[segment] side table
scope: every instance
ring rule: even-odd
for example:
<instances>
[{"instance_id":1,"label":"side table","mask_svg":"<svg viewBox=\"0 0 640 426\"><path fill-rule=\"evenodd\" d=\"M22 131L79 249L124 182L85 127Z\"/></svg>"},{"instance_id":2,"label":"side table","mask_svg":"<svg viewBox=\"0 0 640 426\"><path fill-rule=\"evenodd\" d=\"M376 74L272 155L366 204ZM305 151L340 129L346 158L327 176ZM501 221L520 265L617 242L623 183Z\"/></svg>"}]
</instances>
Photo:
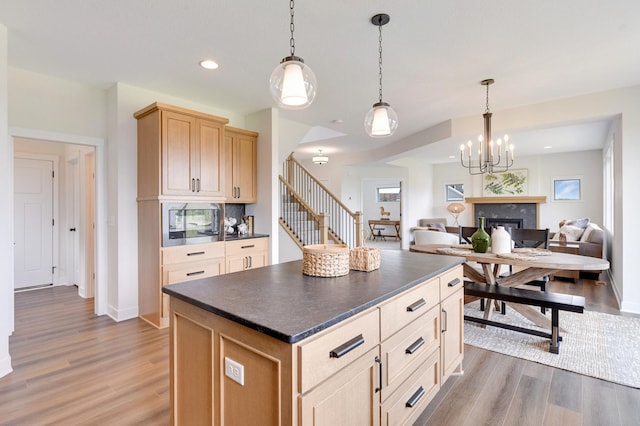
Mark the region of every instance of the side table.
<instances>
[{"instance_id":1,"label":"side table","mask_svg":"<svg viewBox=\"0 0 640 426\"><path fill-rule=\"evenodd\" d=\"M565 244L561 244L557 242L549 242L549 249L553 252L565 253L572 254L579 254L579 244L572 244L569 242ZM576 270L563 270L550 275L551 279L558 277L569 278L573 280L573 282L577 282L580 277L580 271Z\"/></svg>"}]
</instances>

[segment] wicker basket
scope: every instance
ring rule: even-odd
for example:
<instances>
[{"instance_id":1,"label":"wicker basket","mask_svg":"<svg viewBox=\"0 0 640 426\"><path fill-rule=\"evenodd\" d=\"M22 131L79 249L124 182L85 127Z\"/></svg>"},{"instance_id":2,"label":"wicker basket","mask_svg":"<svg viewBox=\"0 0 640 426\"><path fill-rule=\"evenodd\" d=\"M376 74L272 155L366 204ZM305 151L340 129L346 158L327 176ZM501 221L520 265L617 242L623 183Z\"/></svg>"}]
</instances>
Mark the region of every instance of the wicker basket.
<instances>
[{"instance_id":1,"label":"wicker basket","mask_svg":"<svg viewBox=\"0 0 640 426\"><path fill-rule=\"evenodd\" d=\"M355 270L369 272L380 268L380 252L378 248L362 247L357 247L350 250L349 263L350 269Z\"/></svg>"},{"instance_id":2,"label":"wicker basket","mask_svg":"<svg viewBox=\"0 0 640 426\"><path fill-rule=\"evenodd\" d=\"M349 250L347 246L342 244L320 244L318 245L309 245L303 247L303 274L312 276L323 277L337 277L349 274Z\"/></svg>"}]
</instances>

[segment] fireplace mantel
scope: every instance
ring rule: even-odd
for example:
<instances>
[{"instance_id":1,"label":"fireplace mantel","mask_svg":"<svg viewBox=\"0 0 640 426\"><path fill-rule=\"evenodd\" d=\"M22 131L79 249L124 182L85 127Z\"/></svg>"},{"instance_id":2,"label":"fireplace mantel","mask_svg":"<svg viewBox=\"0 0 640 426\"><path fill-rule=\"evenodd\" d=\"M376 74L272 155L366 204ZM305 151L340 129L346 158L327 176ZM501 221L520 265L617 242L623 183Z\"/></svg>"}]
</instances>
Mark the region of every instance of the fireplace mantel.
<instances>
[{"instance_id":1,"label":"fireplace mantel","mask_svg":"<svg viewBox=\"0 0 640 426\"><path fill-rule=\"evenodd\" d=\"M546 203L546 196L513 196L509 197L466 197L464 202L471 204L479 203L486 204L507 204L530 203Z\"/></svg>"}]
</instances>

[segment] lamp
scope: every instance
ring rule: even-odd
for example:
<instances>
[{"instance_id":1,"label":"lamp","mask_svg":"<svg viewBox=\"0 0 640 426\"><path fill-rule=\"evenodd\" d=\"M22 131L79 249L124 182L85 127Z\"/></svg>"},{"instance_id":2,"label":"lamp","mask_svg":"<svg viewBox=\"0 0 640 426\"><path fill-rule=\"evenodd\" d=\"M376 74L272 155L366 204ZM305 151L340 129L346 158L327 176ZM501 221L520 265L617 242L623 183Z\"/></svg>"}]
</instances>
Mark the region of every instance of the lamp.
<instances>
[{"instance_id":1,"label":"lamp","mask_svg":"<svg viewBox=\"0 0 640 426\"><path fill-rule=\"evenodd\" d=\"M317 88L317 83L316 78L312 70L306 65L301 57L295 56L294 23L294 0L290 0L290 55L282 59L280 63L273 71L270 78L270 91L272 96L279 106L286 109L304 109L310 105L315 97Z\"/></svg>"},{"instance_id":2,"label":"lamp","mask_svg":"<svg viewBox=\"0 0 640 426\"><path fill-rule=\"evenodd\" d=\"M464 204L455 202L457 203L451 203L447 206L447 210L454 216L454 224L459 226L458 221L458 217L465 209L465 208Z\"/></svg>"},{"instance_id":3,"label":"lamp","mask_svg":"<svg viewBox=\"0 0 640 426\"><path fill-rule=\"evenodd\" d=\"M513 164L513 144L508 143L509 139L508 134L504 136L505 151L504 156L505 161L503 163L502 150L502 139L498 139L496 145L497 155L494 155L494 142L491 136L491 120L492 114L489 109L489 85L494 84L494 79L485 79L480 84L486 86L486 109L483 115L484 119L484 134L478 137L479 144L478 149L477 165L472 159L472 142L469 140L466 148L463 143L460 147L460 157L462 166L468 169L470 174L472 175L507 171ZM467 163L465 164L464 157L464 153L468 147Z\"/></svg>"},{"instance_id":4,"label":"lamp","mask_svg":"<svg viewBox=\"0 0 640 426\"><path fill-rule=\"evenodd\" d=\"M397 114L390 105L382 100L382 26L386 24L391 20L388 14L376 14L371 19L372 24L378 26L379 32L379 98L378 102L373 104L372 108L368 112L365 117L365 129L368 135L372 137L383 137L392 135L397 128L398 124Z\"/></svg>"},{"instance_id":5,"label":"lamp","mask_svg":"<svg viewBox=\"0 0 640 426\"><path fill-rule=\"evenodd\" d=\"M320 149L318 150L319 154L316 156L312 157L312 162L315 164L320 165L328 163L328 158L326 155L322 155L322 150Z\"/></svg>"}]
</instances>

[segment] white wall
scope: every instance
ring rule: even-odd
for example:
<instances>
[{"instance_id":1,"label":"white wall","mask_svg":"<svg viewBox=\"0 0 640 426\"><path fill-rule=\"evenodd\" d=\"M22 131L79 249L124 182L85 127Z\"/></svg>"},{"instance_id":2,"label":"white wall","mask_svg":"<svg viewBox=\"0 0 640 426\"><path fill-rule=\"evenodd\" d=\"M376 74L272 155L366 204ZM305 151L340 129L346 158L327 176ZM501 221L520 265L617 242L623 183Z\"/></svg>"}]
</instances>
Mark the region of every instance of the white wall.
<instances>
[{"instance_id":1,"label":"white wall","mask_svg":"<svg viewBox=\"0 0 640 426\"><path fill-rule=\"evenodd\" d=\"M11 360L9 349L9 337L12 333L14 328L13 289L13 208L0 209L0 235L4 236L0 240L0 268L3 272L4 278L0 284L0 378L12 371ZM7 68L8 56L8 43L7 28L0 24L0 180L8 184L0 186L0 196L8 205L13 206L13 178L11 170L12 159L12 149L8 134L8 99L7 90L8 72Z\"/></svg>"}]
</instances>

